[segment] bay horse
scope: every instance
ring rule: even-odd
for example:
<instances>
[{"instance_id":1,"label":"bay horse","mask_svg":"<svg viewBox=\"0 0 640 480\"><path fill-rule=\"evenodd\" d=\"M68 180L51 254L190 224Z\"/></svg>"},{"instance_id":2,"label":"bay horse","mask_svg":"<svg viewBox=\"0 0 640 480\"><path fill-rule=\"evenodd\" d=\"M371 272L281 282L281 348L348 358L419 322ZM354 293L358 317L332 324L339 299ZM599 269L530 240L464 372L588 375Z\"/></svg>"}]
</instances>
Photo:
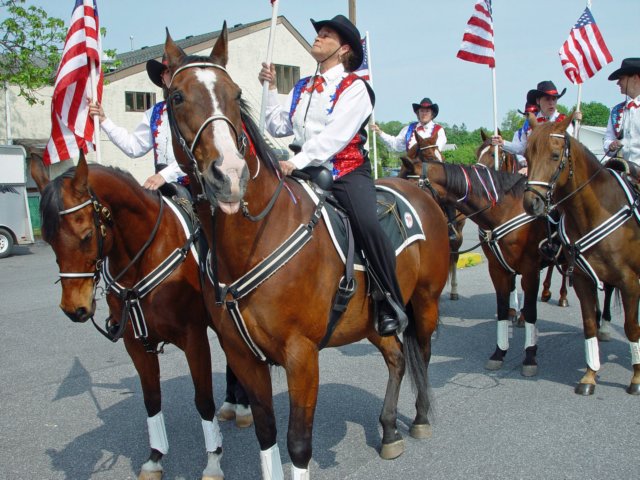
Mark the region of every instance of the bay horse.
<instances>
[{"instance_id":1,"label":"bay horse","mask_svg":"<svg viewBox=\"0 0 640 480\"><path fill-rule=\"evenodd\" d=\"M450 246L449 281L451 289L450 294L450 300L459 300L457 276L457 265L459 258L459 250L463 242L463 230L465 223L465 217L456 210L455 219L451 226L456 233L455 240L450 237L449 242ZM407 157L410 159L418 158L425 161L445 161L443 154L437 146L437 132L434 131L430 137L422 137L414 130L415 142L407 152ZM443 211L447 206L441 205ZM446 221L450 222L449 217Z\"/></svg>"},{"instance_id":2,"label":"bay horse","mask_svg":"<svg viewBox=\"0 0 640 480\"><path fill-rule=\"evenodd\" d=\"M431 190L445 203L453 205L478 225L482 249L488 261L489 273L496 293L497 311L497 346L484 367L489 370L497 370L502 367L509 345L508 327L511 320L509 312L509 298L517 273L522 276L521 284L524 295L524 304L522 310L525 322L525 350L521 373L524 377L537 375L537 297L540 280L539 270L545 266L543 258L538 249L540 242L546 238L546 221L526 214L522 206L522 201L526 180L522 175L499 171L483 165L467 166L404 159L399 176L403 178L416 179L422 188Z\"/></svg>"},{"instance_id":3,"label":"bay horse","mask_svg":"<svg viewBox=\"0 0 640 480\"><path fill-rule=\"evenodd\" d=\"M476 151L476 162L491 168L495 167L495 149L498 148L499 170L512 173L518 173L519 167L519 163L516 155L508 152L501 146L495 146L491 144L491 136L486 134L484 130L480 129L482 142ZM543 288L540 297L541 302L548 302L552 296L550 289L552 277L554 270L554 264L550 264L547 268L547 272L542 284ZM563 274L558 302L558 306L565 307L569 306L567 297L566 278ZM516 307L513 316L517 315L517 290L514 282L514 289L511 295L513 301L511 303ZM524 319L521 313L516 324L518 326L523 326ZM501 134L500 129L497 134Z\"/></svg>"},{"instance_id":4,"label":"bay horse","mask_svg":"<svg viewBox=\"0 0 640 480\"><path fill-rule=\"evenodd\" d=\"M60 307L72 321L82 323L93 319L96 306L96 292L101 275L112 288L106 288L109 308L116 318L105 330L96 327L113 342L121 337L139 376L146 410L151 452L141 469L139 480L156 480L162 477L161 460L169 448L161 405L160 369L158 357L164 343L174 344L185 353L195 390L195 407L201 416L208 462L202 476L203 480L221 480L222 439L216 418L212 385L210 348L206 328L211 325L203 300L197 255L193 245L197 232L188 217L183 218L175 204L141 187L129 173L113 168L88 164L82 153L77 165L50 182L41 160L32 158L31 173L42 195L41 208L43 238L54 250L59 267L62 292Z\"/></svg>"},{"instance_id":5,"label":"bay horse","mask_svg":"<svg viewBox=\"0 0 640 480\"><path fill-rule=\"evenodd\" d=\"M640 396L640 326L638 322L638 302L640 298L640 213L638 209L638 196L618 173L605 168L589 150L566 132L574 115L569 115L565 120L541 125L531 121L533 130L528 141L526 154L529 164L529 176L523 207L532 215L545 216L556 209L561 213L560 235L569 259L570 277L580 302L585 340L586 360L586 372L575 388L576 394L589 395L594 393L597 373L600 367L597 326L598 289L607 284L619 290L624 310L624 330L630 345L633 374L626 392Z\"/></svg>"},{"instance_id":6,"label":"bay horse","mask_svg":"<svg viewBox=\"0 0 640 480\"><path fill-rule=\"evenodd\" d=\"M389 460L403 454L404 444L396 424L400 383L407 365L417 391L416 414L409 432L415 439L430 436L429 412L430 404L427 373L431 352L431 337L437 325L439 313L438 299L447 281L449 251L446 224L437 204L416 186L401 179L382 179L379 184L404 194L410 200L427 237L408 245L397 257L398 278L410 320L401 342L397 336L380 337L375 330L364 272L356 270L354 277L358 286L334 331L329 330L332 301L346 266L332 244L326 224L303 182L282 176L277 159L250 116L240 90L225 68L228 60L228 33L226 21L209 56L187 56L174 42L167 30L165 53L172 78L167 101L176 157L194 187L196 208L212 251L209 265L220 281L216 301L225 305L233 321L225 320L217 330L230 365L247 389L254 418L255 431L259 444L263 479L283 479L273 406L270 366L282 366L286 373L290 403L287 446L292 463L292 479L310 479L308 467L312 454L312 434L319 383L319 351L323 346L336 347L366 338L381 352L390 373L380 419L383 431L381 457Z\"/></svg>"}]
</instances>

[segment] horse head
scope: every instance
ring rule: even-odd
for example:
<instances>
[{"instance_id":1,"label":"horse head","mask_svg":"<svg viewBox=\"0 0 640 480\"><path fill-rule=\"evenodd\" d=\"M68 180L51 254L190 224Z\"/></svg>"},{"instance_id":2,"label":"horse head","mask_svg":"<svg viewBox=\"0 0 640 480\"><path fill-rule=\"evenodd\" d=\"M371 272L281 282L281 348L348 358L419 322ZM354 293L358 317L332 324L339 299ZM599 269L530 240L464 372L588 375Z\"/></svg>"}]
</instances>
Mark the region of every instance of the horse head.
<instances>
[{"instance_id":1,"label":"horse head","mask_svg":"<svg viewBox=\"0 0 640 480\"><path fill-rule=\"evenodd\" d=\"M498 164L498 170L513 173L517 173L518 169L518 162L516 156L513 154L506 152L502 146L498 145L492 145L492 137L486 133L482 128L480 132L482 143L476 151L476 162L492 168L495 168L495 162L496 150L497 148ZM498 129L498 135L502 135L500 129Z\"/></svg>"},{"instance_id":2,"label":"horse head","mask_svg":"<svg viewBox=\"0 0 640 480\"><path fill-rule=\"evenodd\" d=\"M532 215L543 216L549 213L552 206L552 199L557 187L563 187L573 174L573 167L570 160L570 138L567 130L573 119L573 113L560 122L547 122L540 125L530 113L529 120L532 130L527 143L526 156L528 160L528 178L526 191L523 200L523 205L526 212ZM565 168L568 164L570 168Z\"/></svg>"},{"instance_id":3,"label":"horse head","mask_svg":"<svg viewBox=\"0 0 640 480\"><path fill-rule=\"evenodd\" d=\"M84 322L91 318L96 310L95 289L104 254L111 248L112 237L108 234L104 223L110 221L110 213L93 197L88 181L88 166L82 151L77 166L50 182L41 160L31 159L31 173L41 193L41 210L43 239L50 244L55 253L60 272L62 291L60 307L73 322Z\"/></svg>"},{"instance_id":4,"label":"horse head","mask_svg":"<svg viewBox=\"0 0 640 480\"><path fill-rule=\"evenodd\" d=\"M414 132L415 144L406 152L409 159L417 159L421 161L443 161L443 157L437 145L437 132L434 130L433 134L429 137L421 137L415 130Z\"/></svg>"},{"instance_id":5,"label":"horse head","mask_svg":"<svg viewBox=\"0 0 640 480\"><path fill-rule=\"evenodd\" d=\"M247 142L241 116L241 89L231 78L225 69L228 59L228 33L225 21L221 33L208 57L189 56L173 41L168 31L165 44L165 52L171 77L167 104L171 127L175 154L180 165L192 178L211 204L219 207L226 215L238 212L246 188L249 175L244 153Z\"/></svg>"}]
</instances>

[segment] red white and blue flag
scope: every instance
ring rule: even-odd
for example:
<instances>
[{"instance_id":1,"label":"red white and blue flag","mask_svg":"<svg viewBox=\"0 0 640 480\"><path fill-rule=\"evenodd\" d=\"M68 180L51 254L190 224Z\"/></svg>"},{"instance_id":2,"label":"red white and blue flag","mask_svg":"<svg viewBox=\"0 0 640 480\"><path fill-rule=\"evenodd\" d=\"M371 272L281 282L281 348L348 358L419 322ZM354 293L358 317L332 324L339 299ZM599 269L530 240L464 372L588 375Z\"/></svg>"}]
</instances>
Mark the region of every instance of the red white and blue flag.
<instances>
[{"instance_id":1,"label":"red white and blue flag","mask_svg":"<svg viewBox=\"0 0 640 480\"><path fill-rule=\"evenodd\" d=\"M94 69L94 78L98 80L96 102L100 102L102 97L103 77L101 69L99 24L96 0L76 0L67 34L60 64L57 72L51 106L52 133L44 154L44 161L47 165L69 159L78 155L80 149L86 153L93 148L94 123L89 114L89 101L93 96L91 81L91 70Z\"/></svg>"},{"instance_id":2,"label":"red white and blue flag","mask_svg":"<svg viewBox=\"0 0 640 480\"><path fill-rule=\"evenodd\" d=\"M560 60L565 74L573 84L581 84L613 60L593 17L589 8L587 7L571 30L568 38L564 43L559 51Z\"/></svg>"},{"instance_id":3,"label":"red white and blue flag","mask_svg":"<svg viewBox=\"0 0 640 480\"><path fill-rule=\"evenodd\" d=\"M475 5L473 14L467 23L467 27L464 32L462 44L456 56L463 60L487 65L491 68L495 68L495 53L493 35L493 25L491 0L477 0Z\"/></svg>"},{"instance_id":4,"label":"red white and blue flag","mask_svg":"<svg viewBox=\"0 0 640 480\"><path fill-rule=\"evenodd\" d=\"M361 42L363 50L363 60L361 64L354 72L354 73L368 81L370 80L369 59L369 52L367 43L366 38L361 39Z\"/></svg>"}]
</instances>

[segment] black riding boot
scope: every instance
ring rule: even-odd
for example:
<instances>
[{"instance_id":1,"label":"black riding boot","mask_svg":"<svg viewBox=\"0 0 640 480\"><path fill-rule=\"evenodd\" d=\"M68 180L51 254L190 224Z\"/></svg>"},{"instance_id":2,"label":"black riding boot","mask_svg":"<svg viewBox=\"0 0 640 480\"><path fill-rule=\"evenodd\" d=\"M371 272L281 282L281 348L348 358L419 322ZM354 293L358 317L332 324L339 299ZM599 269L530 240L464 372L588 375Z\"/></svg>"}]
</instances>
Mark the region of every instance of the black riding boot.
<instances>
[{"instance_id":1,"label":"black riding boot","mask_svg":"<svg viewBox=\"0 0 640 480\"><path fill-rule=\"evenodd\" d=\"M455 227L456 219L456 211L454 206L449 205L445 205L443 208L445 212L448 222L449 242L456 242L458 238L458 233Z\"/></svg>"}]
</instances>

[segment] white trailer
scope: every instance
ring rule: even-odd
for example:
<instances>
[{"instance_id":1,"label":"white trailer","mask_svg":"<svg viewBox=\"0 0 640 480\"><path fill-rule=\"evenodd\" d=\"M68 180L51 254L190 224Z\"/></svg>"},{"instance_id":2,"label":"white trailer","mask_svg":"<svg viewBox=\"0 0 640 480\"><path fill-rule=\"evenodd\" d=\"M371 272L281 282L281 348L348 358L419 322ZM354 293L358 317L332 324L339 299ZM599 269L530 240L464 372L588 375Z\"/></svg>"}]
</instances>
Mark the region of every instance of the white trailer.
<instances>
[{"instance_id":1,"label":"white trailer","mask_svg":"<svg viewBox=\"0 0 640 480\"><path fill-rule=\"evenodd\" d=\"M0 145L0 259L11 255L14 245L34 244L34 237L29 208L27 192L26 153L24 147L16 145Z\"/></svg>"}]
</instances>

